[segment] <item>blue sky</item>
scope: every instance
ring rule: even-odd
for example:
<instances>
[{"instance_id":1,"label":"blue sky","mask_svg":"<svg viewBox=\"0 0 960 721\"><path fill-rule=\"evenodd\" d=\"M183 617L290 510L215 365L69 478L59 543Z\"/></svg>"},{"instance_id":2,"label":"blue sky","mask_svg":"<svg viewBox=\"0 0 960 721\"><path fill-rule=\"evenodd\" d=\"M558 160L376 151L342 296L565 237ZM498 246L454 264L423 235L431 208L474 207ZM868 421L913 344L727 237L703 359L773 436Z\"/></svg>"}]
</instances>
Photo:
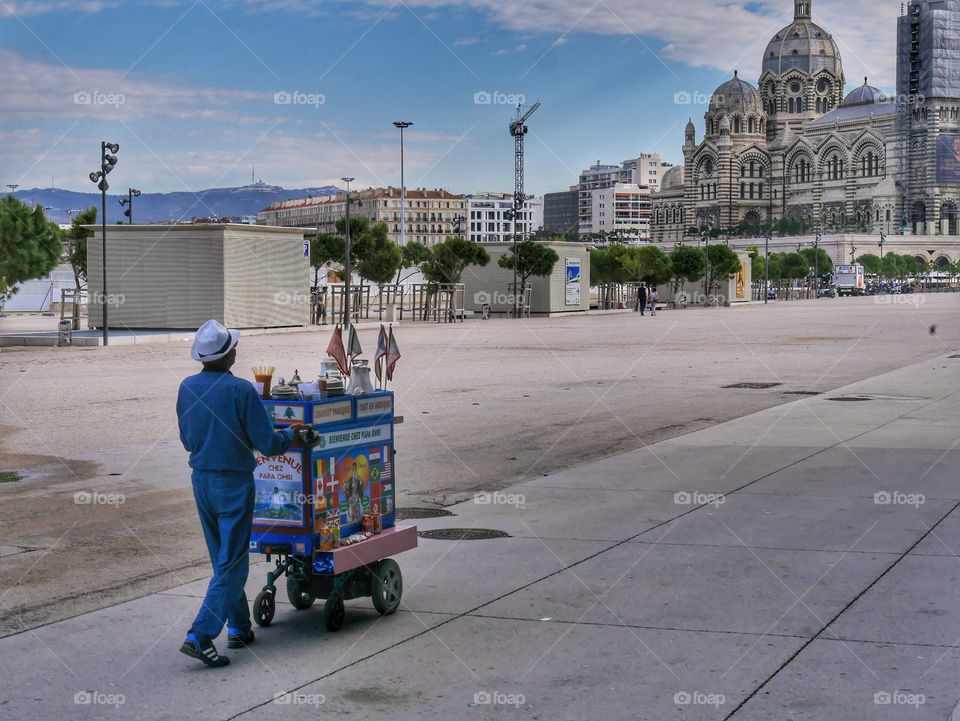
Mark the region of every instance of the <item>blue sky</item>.
<instances>
[{"instance_id":1,"label":"blue sky","mask_svg":"<svg viewBox=\"0 0 960 721\"><path fill-rule=\"evenodd\" d=\"M527 144L527 190L536 194L567 188L582 168L598 160L612 164L643 152L659 152L667 160L679 163L684 124L691 115L700 130L707 96L736 69L753 82L768 38L793 18L792 0L766 0L743 4L699 0L677 3L647 0L397 0L310 1L302 0L163 0L128 3L105 0L0 0L0 60L6 88L0 99L0 183L36 187L94 190L86 175L97 167L100 139L121 143L120 162L110 179L115 189L129 184L151 192L240 185L249 182L252 164L263 181L291 188L338 183L341 176L357 177L356 186L399 184L398 118L416 123L406 134L407 186L446 187L457 192L513 190L513 144L506 128L517 96L544 104L531 121ZM869 74L872 83L889 90L894 84L895 21L900 2L814 0L814 19L832 32L840 44L849 90ZM683 91L700 101L687 105L675 101Z\"/></svg>"}]
</instances>

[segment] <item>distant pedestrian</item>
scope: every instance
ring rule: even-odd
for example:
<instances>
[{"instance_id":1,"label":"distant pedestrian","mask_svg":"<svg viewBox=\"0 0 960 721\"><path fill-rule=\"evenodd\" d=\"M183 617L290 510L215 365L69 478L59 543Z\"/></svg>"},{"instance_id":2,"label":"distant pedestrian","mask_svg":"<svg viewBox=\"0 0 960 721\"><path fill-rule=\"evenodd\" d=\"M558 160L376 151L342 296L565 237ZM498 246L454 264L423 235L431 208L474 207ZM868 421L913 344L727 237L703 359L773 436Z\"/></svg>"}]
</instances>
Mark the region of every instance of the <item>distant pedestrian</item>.
<instances>
[{"instance_id":1,"label":"distant pedestrian","mask_svg":"<svg viewBox=\"0 0 960 721\"><path fill-rule=\"evenodd\" d=\"M649 301L651 309L651 315L654 316L656 315L656 305L659 299L658 291L655 286L651 286L649 293Z\"/></svg>"},{"instance_id":2,"label":"distant pedestrian","mask_svg":"<svg viewBox=\"0 0 960 721\"><path fill-rule=\"evenodd\" d=\"M647 304L647 290L644 285L640 285L638 289L638 308L642 317L645 313L645 309Z\"/></svg>"}]
</instances>

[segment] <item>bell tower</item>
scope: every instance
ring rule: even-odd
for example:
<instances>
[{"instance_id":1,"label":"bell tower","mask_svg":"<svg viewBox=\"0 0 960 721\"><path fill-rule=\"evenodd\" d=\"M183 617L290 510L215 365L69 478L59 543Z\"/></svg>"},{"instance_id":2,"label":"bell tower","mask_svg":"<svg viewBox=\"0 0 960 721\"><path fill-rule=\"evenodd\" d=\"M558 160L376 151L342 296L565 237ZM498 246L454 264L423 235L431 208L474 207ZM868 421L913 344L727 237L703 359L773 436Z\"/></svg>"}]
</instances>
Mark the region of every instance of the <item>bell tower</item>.
<instances>
[{"instance_id":1,"label":"bell tower","mask_svg":"<svg viewBox=\"0 0 960 721\"><path fill-rule=\"evenodd\" d=\"M795 0L795 21L806 20L812 20L812 0Z\"/></svg>"}]
</instances>

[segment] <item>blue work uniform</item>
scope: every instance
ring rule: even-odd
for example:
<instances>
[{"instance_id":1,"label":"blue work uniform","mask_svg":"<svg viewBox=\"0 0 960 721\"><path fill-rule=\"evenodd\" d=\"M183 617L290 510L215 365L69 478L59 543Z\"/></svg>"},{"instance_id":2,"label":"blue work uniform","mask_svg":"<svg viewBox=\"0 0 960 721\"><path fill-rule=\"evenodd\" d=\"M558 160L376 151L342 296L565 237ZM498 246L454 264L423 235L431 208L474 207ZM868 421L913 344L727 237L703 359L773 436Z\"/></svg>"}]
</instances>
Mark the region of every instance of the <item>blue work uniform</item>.
<instances>
[{"instance_id":1,"label":"blue work uniform","mask_svg":"<svg viewBox=\"0 0 960 721\"><path fill-rule=\"evenodd\" d=\"M255 496L254 471L255 465L254 449L267 456L283 454L294 440L292 430L276 432L259 395L251 383L235 377L228 371L205 369L181 382L176 407L182 444L189 453L193 491L214 574L209 584L203 604L190 629L190 634L199 640L216 638L227 622L230 633L241 633L251 629L250 614L244 591L249 569L248 552Z\"/></svg>"}]
</instances>

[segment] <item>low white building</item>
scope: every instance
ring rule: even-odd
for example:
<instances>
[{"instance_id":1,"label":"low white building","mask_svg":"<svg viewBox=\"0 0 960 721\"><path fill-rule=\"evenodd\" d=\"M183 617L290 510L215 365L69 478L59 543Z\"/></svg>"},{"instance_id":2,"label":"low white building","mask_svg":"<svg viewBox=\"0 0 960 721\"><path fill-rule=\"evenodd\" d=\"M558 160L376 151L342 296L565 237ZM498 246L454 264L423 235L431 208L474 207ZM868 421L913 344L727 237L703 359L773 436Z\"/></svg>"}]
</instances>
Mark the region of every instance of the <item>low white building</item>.
<instances>
[{"instance_id":1,"label":"low white building","mask_svg":"<svg viewBox=\"0 0 960 721\"><path fill-rule=\"evenodd\" d=\"M543 197L529 196L517 220L518 224L516 232L507 212L513 208L513 194L505 193L476 193L467 196L467 236L469 240L480 243L503 242L511 242L514 232L527 238L543 227Z\"/></svg>"}]
</instances>

